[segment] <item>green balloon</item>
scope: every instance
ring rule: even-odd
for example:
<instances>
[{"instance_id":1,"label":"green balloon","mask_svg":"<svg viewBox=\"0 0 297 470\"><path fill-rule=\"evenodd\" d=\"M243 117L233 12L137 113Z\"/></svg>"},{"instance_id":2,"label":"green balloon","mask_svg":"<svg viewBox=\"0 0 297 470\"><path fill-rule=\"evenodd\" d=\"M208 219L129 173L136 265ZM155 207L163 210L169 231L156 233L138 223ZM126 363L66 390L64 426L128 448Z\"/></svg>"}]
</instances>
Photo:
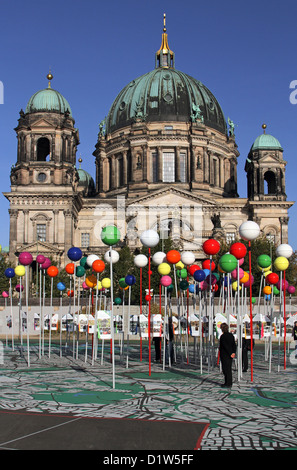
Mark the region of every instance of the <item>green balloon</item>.
<instances>
[{"instance_id":1,"label":"green balloon","mask_svg":"<svg viewBox=\"0 0 297 470\"><path fill-rule=\"evenodd\" d=\"M85 275L85 268L82 266L79 265L76 267L76 271L75 272L77 277L81 277Z\"/></svg>"},{"instance_id":2,"label":"green balloon","mask_svg":"<svg viewBox=\"0 0 297 470\"><path fill-rule=\"evenodd\" d=\"M172 292L174 288L173 284L171 284L171 285L167 287L167 293L171 293Z\"/></svg>"},{"instance_id":3,"label":"green balloon","mask_svg":"<svg viewBox=\"0 0 297 470\"><path fill-rule=\"evenodd\" d=\"M188 281L184 280L183 280L181 281L180 282L180 289L183 290L187 290L189 286L189 285Z\"/></svg>"},{"instance_id":4,"label":"green balloon","mask_svg":"<svg viewBox=\"0 0 297 470\"><path fill-rule=\"evenodd\" d=\"M274 295L278 295L280 293L279 289L275 286L273 286L273 291Z\"/></svg>"},{"instance_id":5,"label":"green balloon","mask_svg":"<svg viewBox=\"0 0 297 470\"><path fill-rule=\"evenodd\" d=\"M272 261L271 260L270 256L266 255L267 254L263 254L259 256L258 255L257 262L260 268L266 268L270 266Z\"/></svg>"},{"instance_id":6,"label":"green balloon","mask_svg":"<svg viewBox=\"0 0 297 470\"><path fill-rule=\"evenodd\" d=\"M255 304L256 302L256 298L254 297L252 297L252 304Z\"/></svg>"},{"instance_id":7,"label":"green balloon","mask_svg":"<svg viewBox=\"0 0 297 470\"><path fill-rule=\"evenodd\" d=\"M101 234L101 240L102 240L104 244L111 246L116 244L120 239L120 233L119 229L115 226L107 226L103 228Z\"/></svg>"},{"instance_id":8,"label":"green balloon","mask_svg":"<svg viewBox=\"0 0 297 470\"><path fill-rule=\"evenodd\" d=\"M120 305L122 302L121 298L117 297L114 299L114 303L117 305Z\"/></svg>"},{"instance_id":9,"label":"green balloon","mask_svg":"<svg viewBox=\"0 0 297 470\"><path fill-rule=\"evenodd\" d=\"M125 278L121 278L119 281L119 283L120 287L124 288L128 286L127 285L125 281Z\"/></svg>"},{"instance_id":10,"label":"green balloon","mask_svg":"<svg viewBox=\"0 0 297 470\"><path fill-rule=\"evenodd\" d=\"M219 263L220 266L222 270L228 273L232 272L233 270L237 268L237 260L235 256L231 254L226 253L220 258Z\"/></svg>"},{"instance_id":11,"label":"green balloon","mask_svg":"<svg viewBox=\"0 0 297 470\"><path fill-rule=\"evenodd\" d=\"M85 269L86 265L87 257L86 256L82 258L81 258L80 262L80 266L84 267Z\"/></svg>"}]
</instances>

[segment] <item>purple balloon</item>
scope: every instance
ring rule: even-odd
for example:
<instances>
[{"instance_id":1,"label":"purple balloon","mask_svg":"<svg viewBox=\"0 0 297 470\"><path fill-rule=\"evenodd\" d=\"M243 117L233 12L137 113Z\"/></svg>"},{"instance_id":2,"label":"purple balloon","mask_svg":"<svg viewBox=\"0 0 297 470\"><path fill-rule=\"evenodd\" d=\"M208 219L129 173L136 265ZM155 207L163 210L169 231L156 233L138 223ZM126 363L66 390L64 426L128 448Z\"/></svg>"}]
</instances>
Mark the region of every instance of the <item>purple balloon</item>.
<instances>
[{"instance_id":1,"label":"purple balloon","mask_svg":"<svg viewBox=\"0 0 297 470\"><path fill-rule=\"evenodd\" d=\"M39 264L43 264L44 263L46 259L44 255L38 255L36 258L36 262Z\"/></svg>"},{"instance_id":2,"label":"purple balloon","mask_svg":"<svg viewBox=\"0 0 297 470\"><path fill-rule=\"evenodd\" d=\"M21 265L26 266L31 264L33 260L33 259L32 255L28 252L21 252L19 256L19 261Z\"/></svg>"},{"instance_id":3,"label":"purple balloon","mask_svg":"<svg viewBox=\"0 0 297 470\"><path fill-rule=\"evenodd\" d=\"M295 292L295 287L293 286L288 286L287 290L289 294L294 294Z\"/></svg>"},{"instance_id":4,"label":"purple balloon","mask_svg":"<svg viewBox=\"0 0 297 470\"><path fill-rule=\"evenodd\" d=\"M23 285L17 284L16 287L16 291L19 292L24 290L24 289Z\"/></svg>"},{"instance_id":5,"label":"purple balloon","mask_svg":"<svg viewBox=\"0 0 297 470\"><path fill-rule=\"evenodd\" d=\"M287 290L289 285L288 282L289 281L285 281L283 278L282 283L280 282L282 281L278 281L278 284L277 282L276 287L280 290Z\"/></svg>"}]
</instances>

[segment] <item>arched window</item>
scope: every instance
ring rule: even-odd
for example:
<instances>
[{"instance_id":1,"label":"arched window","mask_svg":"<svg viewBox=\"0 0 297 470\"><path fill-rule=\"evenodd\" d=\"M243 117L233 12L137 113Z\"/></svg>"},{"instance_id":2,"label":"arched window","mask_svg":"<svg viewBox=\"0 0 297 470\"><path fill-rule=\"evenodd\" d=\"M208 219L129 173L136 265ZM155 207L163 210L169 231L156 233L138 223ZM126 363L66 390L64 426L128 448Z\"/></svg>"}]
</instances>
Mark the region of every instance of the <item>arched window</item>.
<instances>
[{"instance_id":1,"label":"arched window","mask_svg":"<svg viewBox=\"0 0 297 470\"><path fill-rule=\"evenodd\" d=\"M50 143L48 139L44 137L40 138L39 138L37 142L37 161L39 161L43 162L49 160L50 150Z\"/></svg>"},{"instance_id":2,"label":"arched window","mask_svg":"<svg viewBox=\"0 0 297 470\"><path fill-rule=\"evenodd\" d=\"M270 171L267 171L264 175L264 194L268 194L266 195L272 194L276 194L276 180L274 172Z\"/></svg>"}]
</instances>

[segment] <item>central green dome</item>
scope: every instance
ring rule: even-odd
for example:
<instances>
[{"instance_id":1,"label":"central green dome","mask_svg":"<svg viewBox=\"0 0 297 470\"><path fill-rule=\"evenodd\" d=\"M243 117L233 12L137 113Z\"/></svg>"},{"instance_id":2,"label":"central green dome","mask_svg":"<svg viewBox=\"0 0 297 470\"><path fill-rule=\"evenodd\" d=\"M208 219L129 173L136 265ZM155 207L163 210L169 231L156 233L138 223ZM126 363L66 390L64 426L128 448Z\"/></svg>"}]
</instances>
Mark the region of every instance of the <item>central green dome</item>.
<instances>
[{"instance_id":1,"label":"central green dome","mask_svg":"<svg viewBox=\"0 0 297 470\"><path fill-rule=\"evenodd\" d=\"M106 120L106 133L111 133L117 130L130 125L137 120L149 122L186 122L197 121L202 122L207 126L226 134L227 130L226 121L222 110L217 100L207 87L193 77L175 69L175 54L169 49L164 16L164 24L161 47L156 54L156 60L155 69L130 82L118 95L112 105Z\"/></svg>"},{"instance_id":2,"label":"central green dome","mask_svg":"<svg viewBox=\"0 0 297 470\"><path fill-rule=\"evenodd\" d=\"M130 125L138 118L150 122L158 121L163 122L173 121L186 122L190 122L195 107L199 106L199 110L202 116L204 124L225 134L227 131L226 121L222 110L217 100L207 87L199 81L188 75L173 68L159 67L149 72L130 82L118 95L112 105L106 120L106 132L110 133L116 130Z\"/></svg>"}]
</instances>

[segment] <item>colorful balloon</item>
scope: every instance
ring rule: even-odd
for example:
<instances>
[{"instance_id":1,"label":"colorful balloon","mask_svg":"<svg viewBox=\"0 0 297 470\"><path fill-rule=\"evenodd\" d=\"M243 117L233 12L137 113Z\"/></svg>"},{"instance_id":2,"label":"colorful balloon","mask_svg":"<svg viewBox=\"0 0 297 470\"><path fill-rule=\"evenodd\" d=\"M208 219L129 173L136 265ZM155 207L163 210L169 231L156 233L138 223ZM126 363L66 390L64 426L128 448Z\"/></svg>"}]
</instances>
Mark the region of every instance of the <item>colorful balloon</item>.
<instances>
[{"instance_id":1,"label":"colorful balloon","mask_svg":"<svg viewBox=\"0 0 297 470\"><path fill-rule=\"evenodd\" d=\"M119 229L115 226L107 226L103 228L101 234L101 239L104 244L111 246L117 244L120 239L120 233Z\"/></svg>"},{"instance_id":2,"label":"colorful balloon","mask_svg":"<svg viewBox=\"0 0 297 470\"><path fill-rule=\"evenodd\" d=\"M178 263L181 259L181 257L180 253L176 250L171 250L166 254L166 258L169 263L174 264Z\"/></svg>"},{"instance_id":3,"label":"colorful balloon","mask_svg":"<svg viewBox=\"0 0 297 470\"><path fill-rule=\"evenodd\" d=\"M167 287L171 285L172 281L171 277L167 275L165 275L161 277L160 281L161 285Z\"/></svg>"},{"instance_id":4,"label":"colorful balloon","mask_svg":"<svg viewBox=\"0 0 297 470\"><path fill-rule=\"evenodd\" d=\"M204 260L202 263L202 268L204 269L208 269L209 271L211 266L211 270L214 271L216 266L215 267L215 263L212 261L211 263L210 260Z\"/></svg>"},{"instance_id":5,"label":"colorful balloon","mask_svg":"<svg viewBox=\"0 0 297 470\"><path fill-rule=\"evenodd\" d=\"M21 265L26 266L31 264L33 260L33 256L28 252L21 252L18 258Z\"/></svg>"},{"instance_id":6,"label":"colorful balloon","mask_svg":"<svg viewBox=\"0 0 297 470\"><path fill-rule=\"evenodd\" d=\"M81 277L85 275L86 272L84 267L79 265L78 265L75 270L75 273L77 277Z\"/></svg>"},{"instance_id":7,"label":"colorful balloon","mask_svg":"<svg viewBox=\"0 0 297 470\"><path fill-rule=\"evenodd\" d=\"M79 261L82 257L82 252L80 248L76 247L73 247L69 249L67 253L68 258L72 261Z\"/></svg>"},{"instance_id":8,"label":"colorful balloon","mask_svg":"<svg viewBox=\"0 0 297 470\"><path fill-rule=\"evenodd\" d=\"M267 295L270 295L272 293L272 289L271 286L266 285L263 289L263 293Z\"/></svg>"},{"instance_id":9,"label":"colorful balloon","mask_svg":"<svg viewBox=\"0 0 297 470\"><path fill-rule=\"evenodd\" d=\"M92 267L92 269L97 273L101 273L103 272L105 268L105 264L102 260L98 259L97 259L93 262Z\"/></svg>"},{"instance_id":10,"label":"colorful balloon","mask_svg":"<svg viewBox=\"0 0 297 470\"><path fill-rule=\"evenodd\" d=\"M267 254L263 254L259 256L258 256L257 260L257 264L262 268L267 268L271 266L271 260L270 256L266 255Z\"/></svg>"},{"instance_id":11,"label":"colorful balloon","mask_svg":"<svg viewBox=\"0 0 297 470\"><path fill-rule=\"evenodd\" d=\"M24 266L22 265L18 265L17 267L16 265L15 272L16 276L22 277L24 276L26 271Z\"/></svg>"},{"instance_id":12,"label":"colorful balloon","mask_svg":"<svg viewBox=\"0 0 297 470\"><path fill-rule=\"evenodd\" d=\"M125 278L125 283L129 286L131 286L135 284L136 283L136 279L134 275L127 275Z\"/></svg>"},{"instance_id":13,"label":"colorful balloon","mask_svg":"<svg viewBox=\"0 0 297 470\"><path fill-rule=\"evenodd\" d=\"M69 263L65 266L65 270L67 274L72 275L74 274L74 267L75 267L74 263Z\"/></svg>"},{"instance_id":14,"label":"colorful balloon","mask_svg":"<svg viewBox=\"0 0 297 470\"><path fill-rule=\"evenodd\" d=\"M268 282L268 283L273 285L278 283L279 279L279 278L278 274L272 272L267 275L266 279Z\"/></svg>"},{"instance_id":15,"label":"colorful balloon","mask_svg":"<svg viewBox=\"0 0 297 470\"><path fill-rule=\"evenodd\" d=\"M85 281L86 285L90 288L94 288L97 284L97 280L96 276L92 274L92 275L87 276Z\"/></svg>"},{"instance_id":16,"label":"colorful balloon","mask_svg":"<svg viewBox=\"0 0 297 470\"><path fill-rule=\"evenodd\" d=\"M57 282L57 286L58 290L62 291L65 290L66 286L65 287L64 283L60 282L58 284Z\"/></svg>"},{"instance_id":17,"label":"colorful balloon","mask_svg":"<svg viewBox=\"0 0 297 470\"><path fill-rule=\"evenodd\" d=\"M252 221L247 221L245 222L244 222L240 225L239 230L240 237L244 240L250 241L256 239L260 234L260 228L258 224L256 222Z\"/></svg>"},{"instance_id":18,"label":"colorful balloon","mask_svg":"<svg viewBox=\"0 0 297 470\"><path fill-rule=\"evenodd\" d=\"M102 284L102 287L106 289L109 289L111 286L111 282L110 278L105 278L101 280Z\"/></svg>"},{"instance_id":19,"label":"colorful balloon","mask_svg":"<svg viewBox=\"0 0 297 470\"><path fill-rule=\"evenodd\" d=\"M170 273L171 269L170 265L167 263L161 263L158 267L158 273L163 276L166 275L168 275Z\"/></svg>"},{"instance_id":20,"label":"colorful balloon","mask_svg":"<svg viewBox=\"0 0 297 470\"><path fill-rule=\"evenodd\" d=\"M37 255L36 260L36 261L38 264L42 264L44 263L46 259L44 255Z\"/></svg>"},{"instance_id":21,"label":"colorful balloon","mask_svg":"<svg viewBox=\"0 0 297 470\"><path fill-rule=\"evenodd\" d=\"M122 301L123 300L119 297L116 297L114 300L115 305L121 305Z\"/></svg>"},{"instance_id":22,"label":"colorful balloon","mask_svg":"<svg viewBox=\"0 0 297 470\"><path fill-rule=\"evenodd\" d=\"M45 261L42 263L41 268L44 270L48 268L51 264L51 260L49 258L45 258Z\"/></svg>"},{"instance_id":23,"label":"colorful balloon","mask_svg":"<svg viewBox=\"0 0 297 470\"><path fill-rule=\"evenodd\" d=\"M217 240L213 239L208 239L210 240L206 240L203 244L203 249L205 253L209 255L213 255L217 254L220 250L220 244Z\"/></svg>"},{"instance_id":24,"label":"colorful balloon","mask_svg":"<svg viewBox=\"0 0 297 470\"><path fill-rule=\"evenodd\" d=\"M13 278L15 275L15 270L12 268L7 268L4 273L7 278Z\"/></svg>"},{"instance_id":25,"label":"colorful balloon","mask_svg":"<svg viewBox=\"0 0 297 470\"><path fill-rule=\"evenodd\" d=\"M56 277L58 275L59 271L57 267L55 266L50 266L47 270L47 274L51 277Z\"/></svg>"},{"instance_id":26,"label":"colorful balloon","mask_svg":"<svg viewBox=\"0 0 297 470\"><path fill-rule=\"evenodd\" d=\"M193 276L194 278L197 282L201 282L204 281L204 280L206 276L204 271L200 269L195 271Z\"/></svg>"},{"instance_id":27,"label":"colorful balloon","mask_svg":"<svg viewBox=\"0 0 297 470\"><path fill-rule=\"evenodd\" d=\"M220 258L219 263L220 266L224 272L229 273L233 271L237 266L237 260L235 256L231 254L227 253Z\"/></svg>"},{"instance_id":28,"label":"colorful balloon","mask_svg":"<svg viewBox=\"0 0 297 470\"><path fill-rule=\"evenodd\" d=\"M247 250L246 246L242 243L238 242L236 242L232 244L230 248L230 254L232 254L238 260L245 257Z\"/></svg>"},{"instance_id":29,"label":"colorful balloon","mask_svg":"<svg viewBox=\"0 0 297 470\"><path fill-rule=\"evenodd\" d=\"M288 259L282 256L275 258L274 264L275 268L280 271L283 271L287 269L289 265L289 263Z\"/></svg>"},{"instance_id":30,"label":"colorful balloon","mask_svg":"<svg viewBox=\"0 0 297 470\"><path fill-rule=\"evenodd\" d=\"M198 270L200 270L200 267L198 265L194 264L188 268L188 270L191 276L193 276L195 271Z\"/></svg>"},{"instance_id":31,"label":"colorful balloon","mask_svg":"<svg viewBox=\"0 0 297 470\"><path fill-rule=\"evenodd\" d=\"M295 287L293 286L288 286L287 290L290 295L294 294L295 292Z\"/></svg>"}]
</instances>

